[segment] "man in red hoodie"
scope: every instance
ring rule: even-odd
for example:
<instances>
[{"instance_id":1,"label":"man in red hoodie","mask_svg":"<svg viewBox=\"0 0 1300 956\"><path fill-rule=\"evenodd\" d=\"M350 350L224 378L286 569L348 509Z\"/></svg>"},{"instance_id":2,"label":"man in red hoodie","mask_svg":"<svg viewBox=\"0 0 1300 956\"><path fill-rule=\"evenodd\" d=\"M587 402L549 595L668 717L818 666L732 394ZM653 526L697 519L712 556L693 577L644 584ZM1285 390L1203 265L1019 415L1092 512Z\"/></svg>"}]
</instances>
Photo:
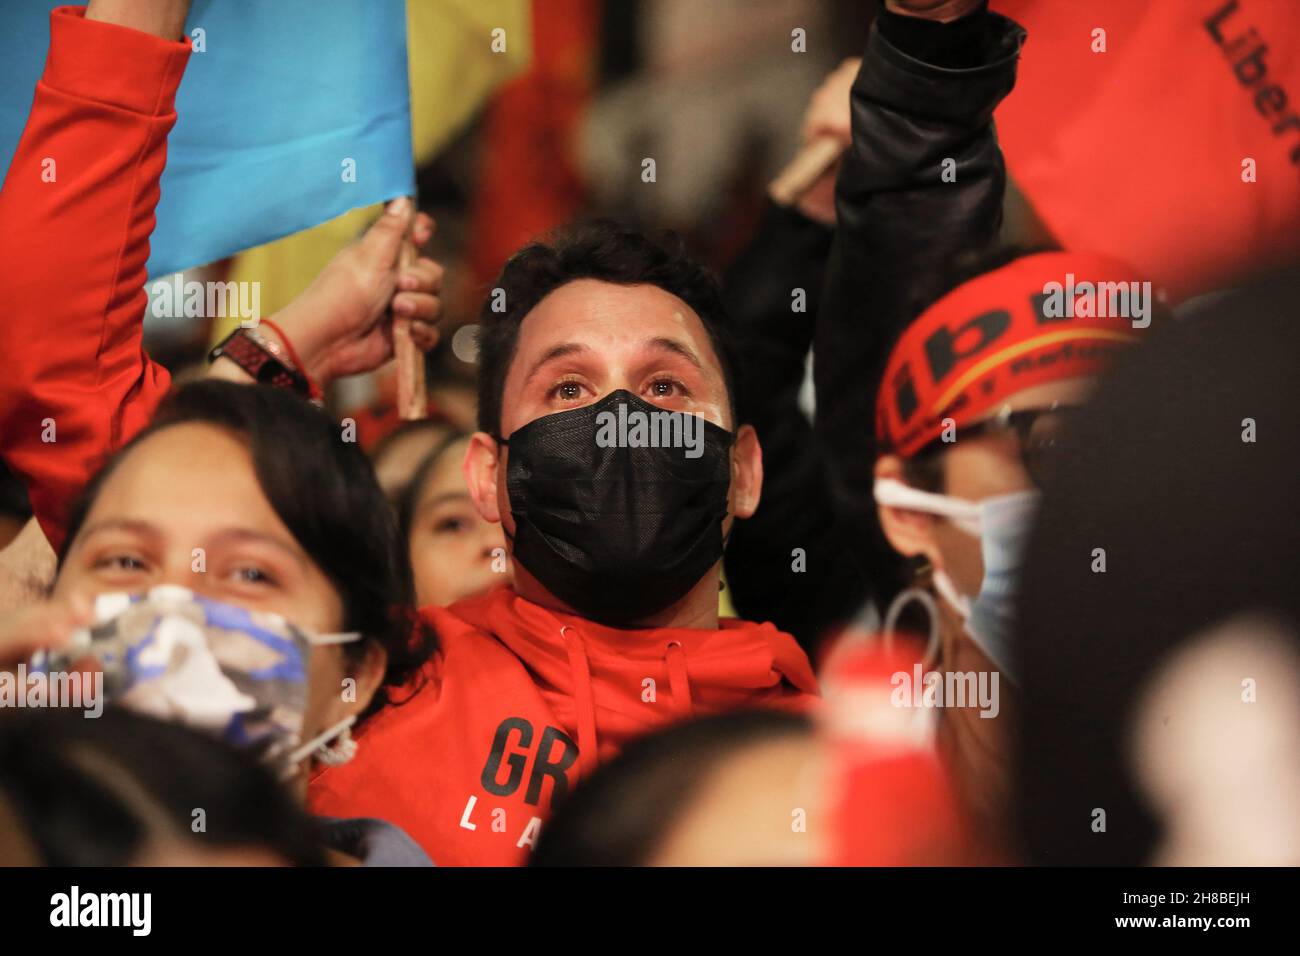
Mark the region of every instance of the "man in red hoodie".
<instances>
[{"instance_id":1,"label":"man in red hoodie","mask_svg":"<svg viewBox=\"0 0 1300 956\"><path fill-rule=\"evenodd\" d=\"M725 361L713 330L720 311L711 279L686 259L632 234L605 229L558 250L531 246L512 261L485 309L483 430L466 461L478 507L513 537L517 586L445 611L426 610L444 644L409 701L370 721L354 763L325 771L314 783L309 802L318 813L364 813L402 824L442 864L521 862L555 799L630 736L688 714L765 704L802 705L816 689L811 667L792 639L771 627L717 620L718 562L729 523L756 508L761 485L760 451L753 430L735 425ZM0 386L0 453L26 482L45 535L57 544L69 501L109 454L144 427L168 389L168 375L141 350L144 270L174 99L189 51L179 32L187 3L171 0L153 24L121 0L96 0L88 10L61 8L53 13L50 58L0 200L0 290L13 308L0 333L9 366ZM382 359L382 315L407 298L412 320L436 318L436 267L426 261L399 270L397 250L412 213L398 204L278 322L317 381ZM41 157L61 156L58 188L39 178ZM222 357L213 372L251 382L242 368ZM429 224L414 222L417 242Z\"/></svg>"},{"instance_id":2,"label":"man in red hoodie","mask_svg":"<svg viewBox=\"0 0 1300 956\"><path fill-rule=\"evenodd\" d=\"M308 803L318 813L381 817L406 829L440 865L523 863L555 801L633 736L685 717L747 706L805 706L817 689L810 665L792 638L771 626L718 618L720 558L731 522L754 513L762 486L761 450L753 427L736 424L717 285L683 253L611 224L596 223L522 250L508 262L484 309L480 329L480 426L465 457L464 472L477 509L485 519L503 524L515 568L513 585L424 615L443 645L428 669L428 680L408 701L376 717L358 739L359 753L350 764L324 769L313 782Z\"/></svg>"}]
</instances>

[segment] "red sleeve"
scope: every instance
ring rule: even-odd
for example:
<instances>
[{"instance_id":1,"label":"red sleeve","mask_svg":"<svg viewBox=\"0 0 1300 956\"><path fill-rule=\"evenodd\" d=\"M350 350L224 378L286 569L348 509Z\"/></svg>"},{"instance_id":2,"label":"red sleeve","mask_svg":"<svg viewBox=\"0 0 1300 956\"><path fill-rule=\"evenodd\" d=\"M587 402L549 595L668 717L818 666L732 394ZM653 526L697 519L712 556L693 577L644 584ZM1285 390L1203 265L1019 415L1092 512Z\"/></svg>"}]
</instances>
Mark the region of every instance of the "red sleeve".
<instances>
[{"instance_id":1,"label":"red sleeve","mask_svg":"<svg viewBox=\"0 0 1300 956\"><path fill-rule=\"evenodd\" d=\"M51 12L51 46L27 124L0 193L0 379L0 456L26 482L35 514L54 548L61 546L68 505L108 455L146 425L169 387L169 374L144 353L141 322L146 307L145 270L166 155L166 137L176 119L173 101L190 53L188 40L173 42L116 25L84 20L84 8L62 7Z\"/></svg>"}]
</instances>

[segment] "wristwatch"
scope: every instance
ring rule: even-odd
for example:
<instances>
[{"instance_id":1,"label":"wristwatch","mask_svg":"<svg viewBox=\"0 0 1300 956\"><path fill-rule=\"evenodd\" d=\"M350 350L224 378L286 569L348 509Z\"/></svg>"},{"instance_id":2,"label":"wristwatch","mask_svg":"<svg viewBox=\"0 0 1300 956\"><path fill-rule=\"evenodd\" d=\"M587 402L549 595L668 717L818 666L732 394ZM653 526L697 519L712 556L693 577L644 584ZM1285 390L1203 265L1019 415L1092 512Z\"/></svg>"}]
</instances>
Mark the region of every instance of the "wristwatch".
<instances>
[{"instance_id":1,"label":"wristwatch","mask_svg":"<svg viewBox=\"0 0 1300 956\"><path fill-rule=\"evenodd\" d=\"M253 378L256 382L294 391L306 398L315 398L308 379L277 346L252 330L240 327L236 329L212 349L208 357L210 363L223 356L232 361Z\"/></svg>"}]
</instances>

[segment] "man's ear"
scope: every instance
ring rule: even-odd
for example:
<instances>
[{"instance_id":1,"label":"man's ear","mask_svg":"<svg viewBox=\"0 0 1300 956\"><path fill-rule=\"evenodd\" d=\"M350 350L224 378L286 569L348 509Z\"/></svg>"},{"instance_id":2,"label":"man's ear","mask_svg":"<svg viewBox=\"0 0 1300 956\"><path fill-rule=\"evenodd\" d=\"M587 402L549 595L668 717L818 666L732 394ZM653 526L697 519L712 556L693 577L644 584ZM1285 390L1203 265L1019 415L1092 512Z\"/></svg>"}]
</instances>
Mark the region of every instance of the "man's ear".
<instances>
[{"instance_id":1,"label":"man's ear","mask_svg":"<svg viewBox=\"0 0 1300 956\"><path fill-rule=\"evenodd\" d=\"M499 461L499 446L495 439L480 430L471 436L462 465L463 476L476 509L484 520L496 523L501 521L497 490L497 481Z\"/></svg>"},{"instance_id":2,"label":"man's ear","mask_svg":"<svg viewBox=\"0 0 1300 956\"><path fill-rule=\"evenodd\" d=\"M749 518L756 510L760 501L763 475L761 447L755 429L746 423L737 430L731 453L731 511L736 518Z\"/></svg>"},{"instance_id":3,"label":"man's ear","mask_svg":"<svg viewBox=\"0 0 1300 956\"><path fill-rule=\"evenodd\" d=\"M943 569L941 553L934 535L935 519L928 513L889 506L877 505L878 517L885 536L894 550L906 557L925 556L936 569ZM875 479L892 479L905 483L903 461L898 455L886 454L877 459L874 470Z\"/></svg>"}]
</instances>

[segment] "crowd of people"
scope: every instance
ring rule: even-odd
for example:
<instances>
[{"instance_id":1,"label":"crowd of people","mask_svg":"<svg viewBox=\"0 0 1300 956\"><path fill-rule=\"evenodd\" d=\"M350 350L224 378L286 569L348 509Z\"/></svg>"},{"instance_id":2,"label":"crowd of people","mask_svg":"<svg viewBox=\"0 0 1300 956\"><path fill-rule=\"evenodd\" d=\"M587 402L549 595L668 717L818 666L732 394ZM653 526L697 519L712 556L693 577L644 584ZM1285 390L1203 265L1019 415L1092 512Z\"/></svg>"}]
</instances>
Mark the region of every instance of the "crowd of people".
<instances>
[{"instance_id":1,"label":"crowd of people","mask_svg":"<svg viewBox=\"0 0 1300 956\"><path fill-rule=\"evenodd\" d=\"M97 1L54 11L50 57L0 198L0 288L10 309L0 328L0 456L30 503L32 520L8 533L0 565L0 865L639 865L1294 864L1300 861L1300 658L1298 448L1290 359L1298 353L1296 271L1250 278L1189 310L1163 300L1115 250L1008 244L1002 229L1008 180L992 115L1014 86L1025 29L981 0L882 0L861 54L830 73L807 107L803 139L837 147L794 198L772 198L720 279L677 238L600 217L567 225L516 250L487 290L477 321L475 414L406 422L367 444L329 396L335 382L390 361L396 323L432 350L444 310L444 266L401 250L433 236L431 217L400 197L287 308L220 341L202 378L179 384L142 344L149 239L189 45L181 31L189 0ZM77 693L78 706L12 706L37 687ZM60 183L41 182L41 159L60 156Z\"/></svg>"}]
</instances>

